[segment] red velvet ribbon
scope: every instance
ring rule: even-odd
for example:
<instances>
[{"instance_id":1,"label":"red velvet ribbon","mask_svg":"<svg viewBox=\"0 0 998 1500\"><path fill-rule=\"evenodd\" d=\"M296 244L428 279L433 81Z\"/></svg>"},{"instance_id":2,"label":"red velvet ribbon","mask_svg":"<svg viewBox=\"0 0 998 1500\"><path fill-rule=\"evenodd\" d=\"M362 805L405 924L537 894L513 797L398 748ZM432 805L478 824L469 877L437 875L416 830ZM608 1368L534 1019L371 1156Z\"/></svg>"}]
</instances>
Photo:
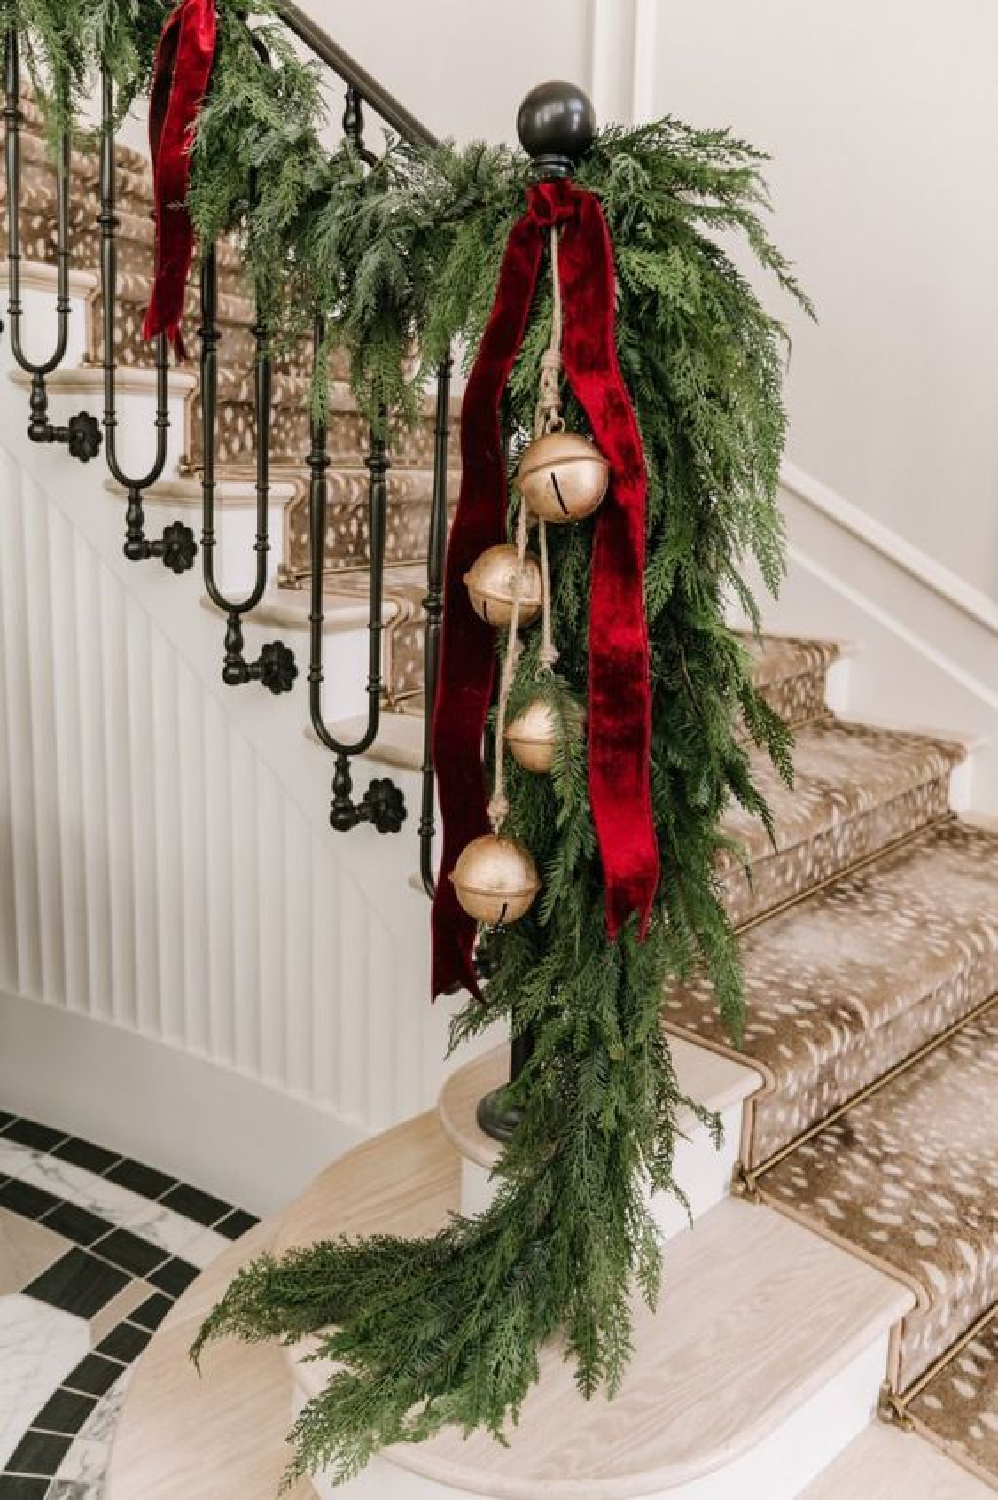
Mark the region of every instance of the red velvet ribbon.
<instances>
[{"instance_id":1,"label":"red velvet ribbon","mask_svg":"<svg viewBox=\"0 0 998 1500\"><path fill-rule=\"evenodd\" d=\"M479 994L472 962L476 923L462 911L449 876L467 843L490 830L481 747L496 665L494 632L473 610L463 576L485 548L505 540L507 494L499 415L501 398L525 333L543 255L553 223L561 225L558 260L564 307L564 369L612 473L608 495L596 519L591 579L588 736L590 797L604 875L607 930L612 939L632 913L638 912L645 934L658 884L659 858L650 794L651 702L648 643L643 594L646 483L642 438L616 355L614 266L611 239L599 199L567 180L537 183L528 190L528 210L513 228L504 255L495 301L467 387L462 408L462 486L447 557L440 679L434 714L433 739L443 826L442 865L433 908L433 995L463 986Z\"/></svg>"},{"instance_id":2,"label":"red velvet ribbon","mask_svg":"<svg viewBox=\"0 0 998 1500\"><path fill-rule=\"evenodd\" d=\"M166 21L156 54L150 104L150 142L152 155L156 228L156 261L154 285L144 324L144 337L151 340L165 331L174 344L179 359L185 357L181 331L186 285L193 257L194 231L186 200L190 181L190 152L200 108L209 83L216 50L217 20L215 0L182 0Z\"/></svg>"}]
</instances>

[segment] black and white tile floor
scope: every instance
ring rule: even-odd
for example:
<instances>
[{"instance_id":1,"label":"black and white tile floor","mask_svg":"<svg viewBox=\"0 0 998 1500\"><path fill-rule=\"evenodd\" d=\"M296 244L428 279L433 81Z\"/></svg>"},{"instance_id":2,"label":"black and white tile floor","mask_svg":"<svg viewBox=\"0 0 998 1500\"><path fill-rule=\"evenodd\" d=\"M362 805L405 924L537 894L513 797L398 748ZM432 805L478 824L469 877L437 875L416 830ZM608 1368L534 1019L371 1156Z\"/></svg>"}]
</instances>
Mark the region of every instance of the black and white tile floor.
<instances>
[{"instance_id":1,"label":"black and white tile floor","mask_svg":"<svg viewBox=\"0 0 998 1500\"><path fill-rule=\"evenodd\" d=\"M115 1425L133 1364L176 1299L212 1260L257 1222L251 1216L214 1197L140 1163L53 1128L0 1111L0 1500L101 1500Z\"/></svg>"}]
</instances>

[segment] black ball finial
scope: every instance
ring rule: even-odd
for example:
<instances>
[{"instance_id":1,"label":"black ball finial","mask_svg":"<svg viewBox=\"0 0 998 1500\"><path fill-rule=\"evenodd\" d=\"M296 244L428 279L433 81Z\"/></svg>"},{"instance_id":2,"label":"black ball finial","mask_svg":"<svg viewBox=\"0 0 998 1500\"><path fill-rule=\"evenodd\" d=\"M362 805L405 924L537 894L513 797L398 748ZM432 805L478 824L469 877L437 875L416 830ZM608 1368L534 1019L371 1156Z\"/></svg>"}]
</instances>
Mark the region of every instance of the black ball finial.
<instances>
[{"instance_id":1,"label":"black ball finial","mask_svg":"<svg viewBox=\"0 0 998 1500\"><path fill-rule=\"evenodd\" d=\"M533 160L536 178L571 176L574 166L591 147L596 133L595 111L586 93L577 85L563 81L550 81L538 85L527 94L519 109L517 123L518 136L524 149Z\"/></svg>"}]
</instances>

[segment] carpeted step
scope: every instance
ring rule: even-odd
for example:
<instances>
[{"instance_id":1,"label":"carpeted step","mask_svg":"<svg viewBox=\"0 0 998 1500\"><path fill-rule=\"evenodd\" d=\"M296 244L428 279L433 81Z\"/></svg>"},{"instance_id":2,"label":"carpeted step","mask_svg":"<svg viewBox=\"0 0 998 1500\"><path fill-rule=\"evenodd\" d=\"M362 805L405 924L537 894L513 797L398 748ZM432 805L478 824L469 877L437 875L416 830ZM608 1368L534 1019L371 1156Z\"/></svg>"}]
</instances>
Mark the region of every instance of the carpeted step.
<instances>
[{"instance_id":1,"label":"carpeted step","mask_svg":"<svg viewBox=\"0 0 998 1500\"><path fill-rule=\"evenodd\" d=\"M708 982L702 977L669 991L664 1012L669 1030L753 1062L765 1073L768 1086L749 1103L743 1134L743 1163L753 1169L998 990L998 835L948 819L745 934L740 942L748 1013L743 1051L731 1049Z\"/></svg>"},{"instance_id":2,"label":"carpeted step","mask_svg":"<svg viewBox=\"0 0 998 1500\"><path fill-rule=\"evenodd\" d=\"M745 637L744 642L754 661L754 681L764 699L791 725L799 727L824 714L827 671L839 656L839 647L834 643L773 636L759 638ZM398 630L395 651L395 678L392 683L392 701L400 704L420 694L422 688L424 644L423 616L421 612ZM417 702L411 711L421 711Z\"/></svg>"},{"instance_id":3,"label":"carpeted step","mask_svg":"<svg viewBox=\"0 0 998 1500\"><path fill-rule=\"evenodd\" d=\"M998 1308L977 1334L960 1347L906 1407L907 1415L919 1431L998 1491L998 1313Z\"/></svg>"},{"instance_id":4,"label":"carpeted step","mask_svg":"<svg viewBox=\"0 0 998 1500\"><path fill-rule=\"evenodd\" d=\"M878 1263L916 1291L920 1302L895 1329L890 1385L901 1394L998 1300L998 1111L998 996L939 1045L854 1105L759 1177L763 1199L865 1259Z\"/></svg>"},{"instance_id":5,"label":"carpeted step","mask_svg":"<svg viewBox=\"0 0 998 1500\"><path fill-rule=\"evenodd\" d=\"M310 449L311 363L304 355L283 357L274 363L271 447L277 459L300 462ZM241 357L246 351L227 339L222 351L226 362L219 374L218 437L230 463L250 461L254 451L254 423L253 360ZM334 350L330 362L331 376L328 439L328 453L334 465L358 465L370 451L370 425L359 411L349 384L348 359L344 350ZM426 396L418 424L411 430L398 420L392 423L389 436L389 456L395 468L418 468L432 473L434 458L434 398ZM201 409L199 397L192 403L192 428L187 464L194 469L202 464ZM456 436L451 448L451 465L459 464ZM452 405L452 421L456 432L459 409L456 399ZM450 493L456 502L458 478L452 476ZM307 502L302 519L307 526Z\"/></svg>"},{"instance_id":6,"label":"carpeted step","mask_svg":"<svg viewBox=\"0 0 998 1500\"><path fill-rule=\"evenodd\" d=\"M832 719L810 723L798 732L794 751L795 785L788 789L764 753L753 753L755 781L771 807L776 827L775 850L758 818L735 806L725 820L725 830L740 842L752 866L751 880L735 855L725 855L718 866L727 909L736 925L742 925L799 896L902 837L941 817L947 810L950 773L965 755L962 747L921 736L843 723Z\"/></svg>"}]
</instances>

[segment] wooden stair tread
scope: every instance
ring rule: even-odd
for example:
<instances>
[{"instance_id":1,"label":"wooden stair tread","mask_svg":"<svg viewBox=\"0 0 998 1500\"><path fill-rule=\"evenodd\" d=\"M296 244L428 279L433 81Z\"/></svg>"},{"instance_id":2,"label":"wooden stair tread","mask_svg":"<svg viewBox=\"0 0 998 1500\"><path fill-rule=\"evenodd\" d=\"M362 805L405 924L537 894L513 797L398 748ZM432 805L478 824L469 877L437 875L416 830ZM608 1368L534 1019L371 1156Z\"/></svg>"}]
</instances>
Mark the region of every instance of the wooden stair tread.
<instances>
[{"instance_id":1,"label":"wooden stair tread","mask_svg":"<svg viewBox=\"0 0 998 1500\"><path fill-rule=\"evenodd\" d=\"M636 1308L636 1354L616 1401L583 1401L557 1349L542 1354L542 1384L530 1397L507 1449L479 1433L467 1439L449 1431L425 1444L390 1449L391 1462L441 1483L514 1500L535 1500L539 1494L585 1496L587 1500L643 1494L681 1483L731 1461L760 1440L913 1305L909 1291L780 1215L728 1199L666 1246L663 1306L658 1315ZM336 1162L283 1217L274 1246L277 1252L343 1233L432 1233L458 1202L458 1158L433 1115L426 1115L369 1143ZM320 1390L329 1374L319 1362L298 1363L298 1385L307 1394ZM310 1345L288 1355L301 1361Z\"/></svg>"},{"instance_id":2,"label":"wooden stair tread","mask_svg":"<svg viewBox=\"0 0 998 1500\"><path fill-rule=\"evenodd\" d=\"M509 1049L504 1045L454 1070L445 1082L439 1102L441 1124L447 1138L460 1154L484 1167L491 1168L499 1157L499 1146L478 1128L476 1118L477 1105L483 1095L507 1083L509 1075ZM751 1066L676 1037L669 1040L679 1090L708 1109L719 1113L747 1098L761 1086L762 1075ZM679 1127L683 1130L696 1128L699 1122L680 1119Z\"/></svg>"},{"instance_id":3,"label":"wooden stair tread","mask_svg":"<svg viewBox=\"0 0 998 1500\"><path fill-rule=\"evenodd\" d=\"M904 1433L877 1422L851 1444L806 1490L799 1500L993 1500L993 1490L914 1434Z\"/></svg>"}]
</instances>

